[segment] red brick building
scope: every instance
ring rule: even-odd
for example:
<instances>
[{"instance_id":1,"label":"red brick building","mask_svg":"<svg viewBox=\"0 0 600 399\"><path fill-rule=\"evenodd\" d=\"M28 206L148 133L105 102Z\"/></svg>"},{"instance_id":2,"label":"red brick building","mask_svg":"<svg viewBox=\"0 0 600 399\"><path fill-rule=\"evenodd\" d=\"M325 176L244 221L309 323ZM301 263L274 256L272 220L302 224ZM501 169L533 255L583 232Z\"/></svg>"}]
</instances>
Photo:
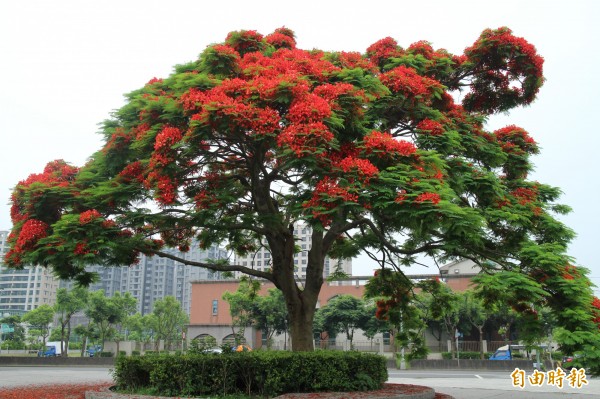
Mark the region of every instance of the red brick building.
<instances>
[{"instance_id":1,"label":"red brick building","mask_svg":"<svg viewBox=\"0 0 600 399\"><path fill-rule=\"evenodd\" d=\"M189 340L209 335L215 338L218 345L233 339L232 319L230 313L229 304L222 299L224 292L235 292L239 284L238 280L223 280L219 281L197 281L192 283L192 293L190 311L190 322L187 336ZM463 291L469 288L472 278L479 270L473 268L473 263L468 261L450 263L440 269L440 274L434 275L412 275L410 279L417 280L439 277L452 289L458 291ZM332 298L338 295L347 294L362 298L364 291L364 285L369 277L351 277L344 280L324 283L319 296L318 306L324 306ZM247 343L252 347L260 347L262 342L261 333L251 328L246 328L244 336ZM268 289L275 287L272 283L265 281L262 285L260 295L266 295ZM284 347L285 337L279 337L278 347Z\"/></svg>"}]
</instances>

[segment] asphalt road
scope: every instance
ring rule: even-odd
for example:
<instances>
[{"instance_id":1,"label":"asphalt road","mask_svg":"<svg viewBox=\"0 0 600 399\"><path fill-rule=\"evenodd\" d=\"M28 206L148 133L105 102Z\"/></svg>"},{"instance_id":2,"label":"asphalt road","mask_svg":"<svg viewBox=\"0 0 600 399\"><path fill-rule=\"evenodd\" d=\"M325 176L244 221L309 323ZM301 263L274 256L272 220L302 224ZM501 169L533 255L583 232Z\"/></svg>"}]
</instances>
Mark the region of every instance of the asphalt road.
<instances>
[{"instance_id":1,"label":"asphalt road","mask_svg":"<svg viewBox=\"0 0 600 399\"><path fill-rule=\"evenodd\" d=\"M420 371L408 370L404 371L389 369L389 382L430 386L438 392L452 395L457 399L501 398L550 399L560 398L591 399L600 399L600 379L587 377L588 384L583 386L579 389L570 387L565 379L562 390L556 386L545 383L540 386L532 386L527 382L523 388L513 386L513 381L508 371L495 372L484 371L434 370L426 370Z\"/></svg>"},{"instance_id":2,"label":"asphalt road","mask_svg":"<svg viewBox=\"0 0 600 399\"><path fill-rule=\"evenodd\" d=\"M573 398L578 399L600 399L600 379L587 378L588 384L579 389L569 387L565 380L565 386L562 390L552 385L532 386L526 384L524 388L514 387L509 372L483 372L450 370L446 371L434 370L415 371L411 370L402 371L389 368L389 382L430 386L438 392L449 394L458 399L484 399L488 398L537 399ZM95 367L4 367L0 366L0 387L46 384L65 383L108 382L112 381L109 368Z\"/></svg>"},{"instance_id":3,"label":"asphalt road","mask_svg":"<svg viewBox=\"0 0 600 399\"><path fill-rule=\"evenodd\" d=\"M0 367L0 387L7 387L31 385L41 385L61 383L67 384L74 383L101 382L111 382L113 381L108 368L96 367Z\"/></svg>"}]
</instances>

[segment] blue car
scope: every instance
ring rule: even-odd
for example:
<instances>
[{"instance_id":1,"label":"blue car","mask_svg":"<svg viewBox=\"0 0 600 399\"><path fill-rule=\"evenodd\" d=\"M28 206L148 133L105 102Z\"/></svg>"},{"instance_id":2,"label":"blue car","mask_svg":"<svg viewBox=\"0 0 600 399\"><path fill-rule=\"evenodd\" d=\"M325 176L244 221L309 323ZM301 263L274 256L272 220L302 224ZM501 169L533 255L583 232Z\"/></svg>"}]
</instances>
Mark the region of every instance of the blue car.
<instances>
[{"instance_id":1,"label":"blue car","mask_svg":"<svg viewBox=\"0 0 600 399\"><path fill-rule=\"evenodd\" d=\"M512 360L512 353L510 349L499 349L488 359L491 360Z\"/></svg>"},{"instance_id":2,"label":"blue car","mask_svg":"<svg viewBox=\"0 0 600 399\"><path fill-rule=\"evenodd\" d=\"M95 354L101 351L101 347L98 345L94 346L92 346L87 349L86 352L89 357L94 357Z\"/></svg>"}]
</instances>

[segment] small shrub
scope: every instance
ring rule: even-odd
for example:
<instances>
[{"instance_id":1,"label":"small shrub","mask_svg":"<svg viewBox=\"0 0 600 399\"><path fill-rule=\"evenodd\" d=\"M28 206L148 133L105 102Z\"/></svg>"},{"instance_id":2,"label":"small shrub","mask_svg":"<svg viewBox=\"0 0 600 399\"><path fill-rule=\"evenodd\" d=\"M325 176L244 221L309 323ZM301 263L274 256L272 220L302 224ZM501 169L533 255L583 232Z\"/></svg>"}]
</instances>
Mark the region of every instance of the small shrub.
<instances>
[{"instance_id":1,"label":"small shrub","mask_svg":"<svg viewBox=\"0 0 600 399\"><path fill-rule=\"evenodd\" d=\"M103 351L99 353L100 357L113 357L114 354L111 352L105 351Z\"/></svg>"},{"instance_id":2,"label":"small shrub","mask_svg":"<svg viewBox=\"0 0 600 399\"><path fill-rule=\"evenodd\" d=\"M137 350L132 350L132 351L131 355L134 356L140 356L141 354L141 352Z\"/></svg>"}]
</instances>

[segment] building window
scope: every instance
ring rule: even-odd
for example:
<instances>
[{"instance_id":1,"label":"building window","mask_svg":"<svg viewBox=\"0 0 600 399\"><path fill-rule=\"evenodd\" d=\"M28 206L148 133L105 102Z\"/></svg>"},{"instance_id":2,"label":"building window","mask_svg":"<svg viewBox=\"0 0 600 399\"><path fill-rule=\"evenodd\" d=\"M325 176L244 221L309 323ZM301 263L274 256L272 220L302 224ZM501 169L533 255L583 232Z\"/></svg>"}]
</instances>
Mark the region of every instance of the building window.
<instances>
[{"instance_id":1,"label":"building window","mask_svg":"<svg viewBox=\"0 0 600 399\"><path fill-rule=\"evenodd\" d=\"M218 313L218 299L217 301L216 299L212 301L212 315L217 315Z\"/></svg>"}]
</instances>

